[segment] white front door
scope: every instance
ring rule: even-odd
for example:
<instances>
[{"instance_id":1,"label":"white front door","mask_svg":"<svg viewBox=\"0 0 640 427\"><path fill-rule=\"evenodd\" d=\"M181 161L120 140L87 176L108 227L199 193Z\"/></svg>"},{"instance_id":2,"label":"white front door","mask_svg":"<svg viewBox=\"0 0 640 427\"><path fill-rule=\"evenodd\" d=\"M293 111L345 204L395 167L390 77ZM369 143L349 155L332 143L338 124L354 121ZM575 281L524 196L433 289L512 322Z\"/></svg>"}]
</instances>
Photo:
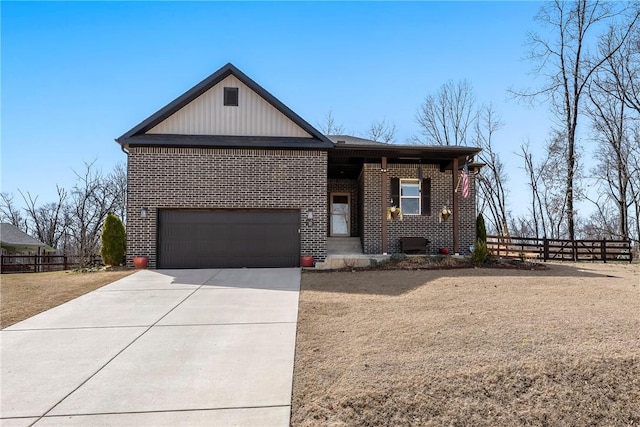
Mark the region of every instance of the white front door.
<instances>
[{"instance_id":1,"label":"white front door","mask_svg":"<svg viewBox=\"0 0 640 427\"><path fill-rule=\"evenodd\" d=\"M330 226L330 236L350 236L350 193L331 193L330 198L330 207L331 211Z\"/></svg>"}]
</instances>

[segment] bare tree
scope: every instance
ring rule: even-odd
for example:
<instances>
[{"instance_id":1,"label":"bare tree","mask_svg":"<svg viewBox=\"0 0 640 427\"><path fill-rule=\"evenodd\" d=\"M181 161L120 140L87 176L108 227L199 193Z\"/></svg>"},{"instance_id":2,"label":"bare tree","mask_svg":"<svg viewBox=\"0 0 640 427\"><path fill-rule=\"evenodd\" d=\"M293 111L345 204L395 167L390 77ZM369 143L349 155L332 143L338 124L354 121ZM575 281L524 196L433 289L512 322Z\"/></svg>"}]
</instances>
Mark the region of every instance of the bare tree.
<instances>
[{"instance_id":1,"label":"bare tree","mask_svg":"<svg viewBox=\"0 0 640 427\"><path fill-rule=\"evenodd\" d=\"M478 157L485 165L477 176L478 190L478 212L488 210L490 214L486 217L491 228L497 235L509 236L507 213L507 192L505 185L508 179L503 163L493 144L493 136L503 125L492 106L490 105L482 108L475 126L475 145L483 149Z\"/></svg>"},{"instance_id":2,"label":"bare tree","mask_svg":"<svg viewBox=\"0 0 640 427\"><path fill-rule=\"evenodd\" d=\"M567 150L566 139L562 133L554 132L545 145L544 156L540 161L536 162L530 150L529 143L521 146L521 155L525 164L525 170L529 178L529 186L532 191L530 213L532 217L532 228L535 232L536 237L563 238L567 237L568 232L565 224L567 213L567 199L563 182L558 180L557 176L566 176L566 162ZM581 196L582 192L579 187L576 192L577 197ZM581 169L577 169L577 174L581 177Z\"/></svg>"},{"instance_id":3,"label":"bare tree","mask_svg":"<svg viewBox=\"0 0 640 427\"><path fill-rule=\"evenodd\" d=\"M640 12L640 4L636 3L634 7L629 8L628 12L630 24L628 30L626 26L610 26L609 31L600 41L600 50L605 52L613 50L619 45L621 46L616 53L607 58L607 70L610 74L609 77L615 81L615 91L611 91L611 95L619 97L628 107L640 114L640 28L637 24L638 16Z\"/></svg>"},{"instance_id":4,"label":"bare tree","mask_svg":"<svg viewBox=\"0 0 640 427\"><path fill-rule=\"evenodd\" d=\"M531 197L530 216L533 224L529 224L526 228L524 225L525 221L521 218L517 224L512 224L512 229L517 228L520 236L529 236L534 235L537 239L542 235L546 236L546 232L547 226L543 206L541 194L542 183L540 181L542 176L537 172L545 167L544 165L538 166L534 164L533 156L530 149L530 144L526 143L521 146L521 156L524 161L524 167L529 179L529 186L531 190ZM531 234L523 234L525 229Z\"/></svg>"},{"instance_id":5,"label":"bare tree","mask_svg":"<svg viewBox=\"0 0 640 427\"><path fill-rule=\"evenodd\" d=\"M640 125L635 123L630 137L633 141L630 145L629 160L627 164L630 178L628 183L629 197L632 208L629 217L629 224L630 236L635 243L636 253L640 255Z\"/></svg>"},{"instance_id":6,"label":"bare tree","mask_svg":"<svg viewBox=\"0 0 640 427\"><path fill-rule=\"evenodd\" d=\"M569 2L561 0L555 0L542 6L536 18L547 30L544 35L530 34L530 59L535 64L533 72L544 77L546 81L542 88L536 91L517 93L520 97L529 98L543 97L550 102L550 107L561 125L561 132L566 139L566 165L564 179L565 183L567 231L570 239L575 239L575 212L574 208L576 171L576 161L577 145L576 136L584 93L595 72L613 55L618 51L628 36L637 19L637 15L624 26L624 35L618 44L611 45L606 52L591 53L588 46L589 40L597 37L601 27L613 21L622 12L616 3L581 0Z\"/></svg>"},{"instance_id":7,"label":"bare tree","mask_svg":"<svg viewBox=\"0 0 640 427\"><path fill-rule=\"evenodd\" d=\"M627 125L628 119L624 102L618 96L611 96L604 86L608 86L606 81L596 80L589 90L588 95L591 102L588 108L588 112L592 123L592 132L593 138L598 144L594 156L598 163L592 170L593 176L601 182L600 194L604 194L615 203L617 212L617 234L619 238L627 237L629 234L627 213L631 203L629 199L629 183L630 177L629 170L630 142L627 132ZM604 209L599 203L604 203L601 198L593 202L601 213ZM591 217L592 220L598 217ZM601 214L600 218L605 218Z\"/></svg>"},{"instance_id":8,"label":"bare tree","mask_svg":"<svg viewBox=\"0 0 640 427\"><path fill-rule=\"evenodd\" d=\"M524 213L519 215L510 217L509 224L509 229L513 236L535 236L536 234L532 221L533 217Z\"/></svg>"},{"instance_id":9,"label":"bare tree","mask_svg":"<svg viewBox=\"0 0 640 427\"><path fill-rule=\"evenodd\" d=\"M333 116L331 109L325 116L322 122L318 123L318 128L323 134L328 135L337 135L344 134L345 130L344 126L342 124L338 124Z\"/></svg>"},{"instance_id":10,"label":"bare tree","mask_svg":"<svg viewBox=\"0 0 640 427\"><path fill-rule=\"evenodd\" d=\"M85 164L84 172L76 173L76 183L70 192L60 186L56 186L58 196L56 202L38 203L39 196L19 190L23 200L24 217L14 203L12 194L2 193L0 200L0 218L15 225L22 230L33 235L46 244L67 254L80 256L83 267L91 256L98 253L100 244L100 232L106 215L111 212L119 216L124 221L126 206L127 179L124 164L117 164L111 173L104 175L96 169L95 162Z\"/></svg>"},{"instance_id":11,"label":"bare tree","mask_svg":"<svg viewBox=\"0 0 640 427\"><path fill-rule=\"evenodd\" d=\"M20 211L20 208L16 206L13 200L14 198L13 194L2 192L0 195L0 222L7 223L11 224L20 229L26 232L28 231L26 218L23 217Z\"/></svg>"},{"instance_id":12,"label":"bare tree","mask_svg":"<svg viewBox=\"0 0 640 427\"><path fill-rule=\"evenodd\" d=\"M600 39L599 47L602 56L615 47L620 46L613 55L608 56L607 60L594 75L587 92L590 102L587 107L592 129L592 138L597 144L594 157L598 162L592 173L599 183L599 193L596 200L592 200L597 210L588 220L589 230L593 232L600 230L603 235L621 238L633 237L636 242L640 242L640 233L631 236L631 223L637 223L638 217L632 214L637 201L635 189L640 178L638 171L638 143L636 138L640 113L640 102L638 102L638 92L640 84L640 29L636 26L632 28L633 34L627 38L626 30L612 25L607 33ZM611 221L616 223L615 231L610 230Z\"/></svg>"},{"instance_id":13,"label":"bare tree","mask_svg":"<svg viewBox=\"0 0 640 427\"><path fill-rule=\"evenodd\" d=\"M115 187L115 191L118 193L113 211L113 213L118 216L125 225L126 223L127 184L127 171L125 163L121 162L116 165L113 170L108 176L108 180L112 182Z\"/></svg>"},{"instance_id":14,"label":"bare tree","mask_svg":"<svg viewBox=\"0 0 640 427\"><path fill-rule=\"evenodd\" d=\"M91 256L98 253L100 245L100 233L103 222L109 212L116 212L121 205L122 191L110 177L106 177L94 167L95 161L91 163L85 163L85 169L82 174L76 172L77 181L71 192L71 199L69 203L68 216L70 223L69 229L71 241L76 251L76 255L81 256L81 265L85 266Z\"/></svg>"},{"instance_id":15,"label":"bare tree","mask_svg":"<svg viewBox=\"0 0 640 427\"><path fill-rule=\"evenodd\" d=\"M468 132L472 128L477 116L472 84L467 80L462 80L456 83L450 81L440 87L436 95L428 95L418 110L415 119L420 127L420 135L413 136L413 142L423 144L453 146L467 145Z\"/></svg>"},{"instance_id":16,"label":"bare tree","mask_svg":"<svg viewBox=\"0 0 640 427\"><path fill-rule=\"evenodd\" d=\"M621 239L618 230L617 208L614 203L609 203L607 195L602 194L598 199L594 201L595 211L585 220L579 225L580 233L583 238L590 239Z\"/></svg>"},{"instance_id":17,"label":"bare tree","mask_svg":"<svg viewBox=\"0 0 640 427\"><path fill-rule=\"evenodd\" d=\"M372 122L370 126L365 133L364 136L369 139L374 141L386 143L395 143L396 127L395 123L388 123L385 118L381 121L376 121Z\"/></svg>"},{"instance_id":18,"label":"bare tree","mask_svg":"<svg viewBox=\"0 0 640 427\"><path fill-rule=\"evenodd\" d=\"M29 192L23 193L20 190L25 205L24 209L27 215L30 227L37 238L42 242L54 248L58 248L60 240L64 237L68 223L66 213L66 203L67 195L66 190L56 185L58 197L58 201L37 205L38 196L33 197Z\"/></svg>"}]
</instances>

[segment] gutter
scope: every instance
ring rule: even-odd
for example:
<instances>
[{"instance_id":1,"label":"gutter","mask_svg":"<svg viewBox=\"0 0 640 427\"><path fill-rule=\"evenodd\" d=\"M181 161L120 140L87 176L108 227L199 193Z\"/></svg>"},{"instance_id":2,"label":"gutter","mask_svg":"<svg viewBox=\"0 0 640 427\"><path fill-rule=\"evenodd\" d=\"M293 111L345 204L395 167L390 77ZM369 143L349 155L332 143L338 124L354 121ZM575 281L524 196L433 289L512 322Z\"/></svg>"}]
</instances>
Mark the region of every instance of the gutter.
<instances>
[{"instance_id":1,"label":"gutter","mask_svg":"<svg viewBox=\"0 0 640 427\"><path fill-rule=\"evenodd\" d=\"M119 144L121 143L117 140L119 139L114 139L114 141L120 145L122 152L124 152L127 156L129 155L129 151L126 150L124 146L125 145Z\"/></svg>"}]
</instances>

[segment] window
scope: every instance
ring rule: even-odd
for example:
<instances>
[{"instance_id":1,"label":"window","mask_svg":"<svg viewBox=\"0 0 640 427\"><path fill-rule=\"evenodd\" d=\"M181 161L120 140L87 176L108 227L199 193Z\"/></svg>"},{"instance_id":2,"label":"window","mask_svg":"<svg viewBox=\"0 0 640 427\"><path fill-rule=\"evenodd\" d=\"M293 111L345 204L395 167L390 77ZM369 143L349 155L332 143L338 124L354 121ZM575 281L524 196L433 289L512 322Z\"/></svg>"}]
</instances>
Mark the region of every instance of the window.
<instances>
[{"instance_id":1,"label":"window","mask_svg":"<svg viewBox=\"0 0 640 427\"><path fill-rule=\"evenodd\" d=\"M405 215L420 215L420 181L416 179L400 179L400 208L404 216Z\"/></svg>"},{"instance_id":2,"label":"window","mask_svg":"<svg viewBox=\"0 0 640 427\"><path fill-rule=\"evenodd\" d=\"M389 179L391 185L390 192L392 206L398 206L402 209L403 214L427 216L431 216L431 178L428 177L421 180L415 179L402 179L402 193L401 190L401 179L393 177ZM415 205L419 202L419 206ZM401 202L401 195L403 196Z\"/></svg>"},{"instance_id":3,"label":"window","mask_svg":"<svg viewBox=\"0 0 640 427\"><path fill-rule=\"evenodd\" d=\"M238 102L239 98L238 93L238 88L236 87L224 87L224 106L238 106Z\"/></svg>"}]
</instances>

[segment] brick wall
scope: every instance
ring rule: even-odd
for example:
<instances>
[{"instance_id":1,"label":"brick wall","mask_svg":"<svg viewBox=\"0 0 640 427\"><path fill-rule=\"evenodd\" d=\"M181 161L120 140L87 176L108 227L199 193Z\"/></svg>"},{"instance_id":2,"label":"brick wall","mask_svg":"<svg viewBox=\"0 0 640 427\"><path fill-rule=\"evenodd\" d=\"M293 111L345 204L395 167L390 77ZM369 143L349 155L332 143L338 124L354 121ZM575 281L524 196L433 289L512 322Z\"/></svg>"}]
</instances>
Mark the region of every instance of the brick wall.
<instances>
[{"instance_id":1,"label":"brick wall","mask_svg":"<svg viewBox=\"0 0 640 427\"><path fill-rule=\"evenodd\" d=\"M167 147L132 147L128 157L127 259L129 265L133 256L148 256L150 267L156 267L157 210L164 208L261 208L300 209L301 251L303 255L313 255L318 261L326 258L327 212L327 152L321 151L240 149L179 148ZM307 211L313 209L314 217L311 226L307 226ZM141 207L146 207L150 210L146 218L140 218Z\"/></svg>"},{"instance_id":2,"label":"brick wall","mask_svg":"<svg viewBox=\"0 0 640 427\"><path fill-rule=\"evenodd\" d=\"M382 254L381 229L381 174L381 164L364 163L360 179L363 193L363 210L362 214L363 222L363 234L361 238L364 254Z\"/></svg>"},{"instance_id":3,"label":"brick wall","mask_svg":"<svg viewBox=\"0 0 640 427\"><path fill-rule=\"evenodd\" d=\"M432 241L429 248L431 253L437 253L439 248L446 247L453 251L452 218L445 222L439 223L437 213L445 204L452 210L452 175L451 171L440 172L439 165L422 165L422 178L431 178L432 193L431 198L431 216L422 216L404 215L403 221L395 220L387 221L388 237L388 253L396 253L400 251L399 238L406 237L422 236ZM381 205L381 164L373 164L369 163L364 165L361 177L361 184L364 188L363 219L364 224L363 249L365 253L372 254L382 253L381 226L382 222ZM469 247L475 240L475 181L472 173L470 177L470 196L466 199L462 198L461 191L457 193L460 216L459 221L459 232L460 254L469 255ZM388 164L387 180L388 198L387 206L391 206L390 189L390 178L401 178L416 179L418 175L418 165Z\"/></svg>"},{"instance_id":4,"label":"brick wall","mask_svg":"<svg viewBox=\"0 0 640 427\"><path fill-rule=\"evenodd\" d=\"M358 184L356 180L346 179L327 179L327 185L328 197L327 195L328 210L330 210L330 193L348 193L350 196L350 235L353 237L358 236L359 228L358 208L359 204L358 191ZM329 226L330 228L330 212L328 212L327 223L328 225L327 234L330 235Z\"/></svg>"}]
</instances>

